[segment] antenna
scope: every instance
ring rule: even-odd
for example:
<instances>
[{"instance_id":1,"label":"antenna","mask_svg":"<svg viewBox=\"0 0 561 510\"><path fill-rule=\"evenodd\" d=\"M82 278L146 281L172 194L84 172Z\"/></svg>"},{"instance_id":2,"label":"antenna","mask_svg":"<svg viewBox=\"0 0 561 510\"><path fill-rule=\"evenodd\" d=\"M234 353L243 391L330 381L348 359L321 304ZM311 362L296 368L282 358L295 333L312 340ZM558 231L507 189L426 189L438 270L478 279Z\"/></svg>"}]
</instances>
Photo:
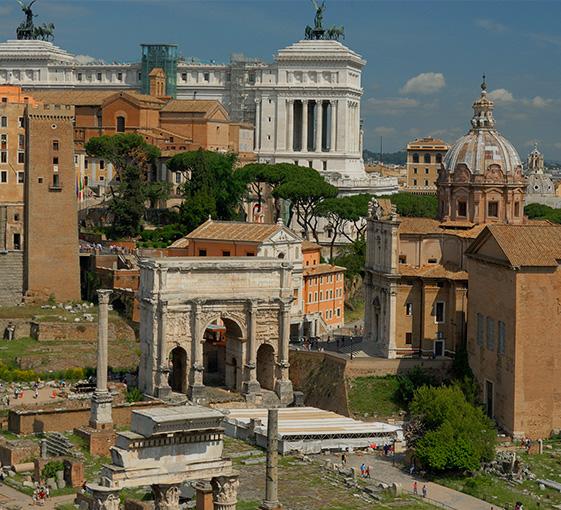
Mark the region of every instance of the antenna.
<instances>
[{"instance_id":1,"label":"antenna","mask_svg":"<svg viewBox=\"0 0 561 510\"><path fill-rule=\"evenodd\" d=\"M383 138L384 137L380 136L380 164L383 165Z\"/></svg>"}]
</instances>

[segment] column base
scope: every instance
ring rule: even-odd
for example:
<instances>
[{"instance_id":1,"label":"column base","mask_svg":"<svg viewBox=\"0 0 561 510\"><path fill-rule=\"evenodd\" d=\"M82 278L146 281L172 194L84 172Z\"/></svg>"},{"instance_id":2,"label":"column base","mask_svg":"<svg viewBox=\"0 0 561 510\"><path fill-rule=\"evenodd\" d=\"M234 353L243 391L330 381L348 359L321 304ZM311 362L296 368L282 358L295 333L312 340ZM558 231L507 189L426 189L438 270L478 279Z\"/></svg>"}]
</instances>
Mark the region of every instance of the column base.
<instances>
[{"instance_id":1,"label":"column base","mask_svg":"<svg viewBox=\"0 0 561 510\"><path fill-rule=\"evenodd\" d=\"M288 406L292 403L294 398L292 381L288 380L277 380L275 386L275 392L279 398L282 405Z\"/></svg>"},{"instance_id":2,"label":"column base","mask_svg":"<svg viewBox=\"0 0 561 510\"><path fill-rule=\"evenodd\" d=\"M263 502L258 508L258 510L282 510L283 508L282 504L278 501L274 502L264 501Z\"/></svg>"},{"instance_id":3,"label":"column base","mask_svg":"<svg viewBox=\"0 0 561 510\"><path fill-rule=\"evenodd\" d=\"M261 393L261 388L260 383L256 380L248 380L250 381L246 381L242 382L242 393L246 395L252 394Z\"/></svg>"},{"instance_id":4,"label":"column base","mask_svg":"<svg viewBox=\"0 0 561 510\"><path fill-rule=\"evenodd\" d=\"M112 428L113 424L112 417L112 394L108 391L100 391L96 390L92 396L91 403L90 426L95 429L103 429Z\"/></svg>"},{"instance_id":5,"label":"column base","mask_svg":"<svg viewBox=\"0 0 561 510\"><path fill-rule=\"evenodd\" d=\"M201 384L195 384L193 385L189 385L188 392L188 397L191 401L195 401L200 400L205 398L205 386Z\"/></svg>"},{"instance_id":6,"label":"column base","mask_svg":"<svg viewBox=\"0 0 561 510\"><path fill-rule=\"evenodd\" d=\"M155 396L161 399L166 399L171 395L172 391L170 387L168 386L162 386L164 387L159 387L155 388Z\"/></svg>"}]
</instances>

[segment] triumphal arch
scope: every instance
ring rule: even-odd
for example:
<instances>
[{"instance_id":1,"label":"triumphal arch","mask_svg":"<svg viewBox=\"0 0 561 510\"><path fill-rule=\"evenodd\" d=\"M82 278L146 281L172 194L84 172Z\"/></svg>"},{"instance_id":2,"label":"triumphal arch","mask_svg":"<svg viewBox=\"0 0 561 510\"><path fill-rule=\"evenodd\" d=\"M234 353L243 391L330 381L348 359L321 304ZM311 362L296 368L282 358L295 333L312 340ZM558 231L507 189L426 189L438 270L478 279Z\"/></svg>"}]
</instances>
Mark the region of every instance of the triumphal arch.
<instances>
[{"instance_id":1,"label":"triumphal arch","mask_svg":"<svg viewBox=\"0 0 561 510\"><path fill-rule=\"evenodd\" d=\"M290 404L293 398L292 386L288 374L289 362L290 309L292 300L292 265L281 259L257 257L192 257L180 258L170 257L159 259L145 259L140 262L140 327L141 359L139 371L140 388L147 394L165 399L171 392L184 393L194 401L204 398L206 385L221 386L244 394L249 401L258 402L264 390L274 391L282 404Z\"/></svg>"}]
</instances>

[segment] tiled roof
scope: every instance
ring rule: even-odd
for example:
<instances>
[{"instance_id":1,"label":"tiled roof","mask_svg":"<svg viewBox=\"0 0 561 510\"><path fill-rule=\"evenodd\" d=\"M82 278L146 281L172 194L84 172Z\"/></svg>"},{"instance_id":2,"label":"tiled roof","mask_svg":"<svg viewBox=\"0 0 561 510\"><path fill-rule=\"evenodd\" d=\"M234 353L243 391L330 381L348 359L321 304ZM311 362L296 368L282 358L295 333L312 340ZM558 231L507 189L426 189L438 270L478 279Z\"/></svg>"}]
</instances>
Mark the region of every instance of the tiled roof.
<instances>
[{"instance_id":1,"label":"tiled roof","mask_svg":"<svg viewBox=\"0 0 561 510\"><path fill-rule=\"evenodd\" d=\"M104 100L118 92L114 90L91 90L87 89L83 90L74 89L66 90L42 89L35 89L26 91L35 99L43 103L80 106L100 106Z\"/></svg>"},{"instance_id":2,"label":"tiled roof","mask_svg":"<svg viewBox=\"0 0 561 510\"><path fill-rule=\"evenodd\" d=\"M561 258L561 226L555 225L533 225L488 225L488 230L501 248L511 265L515 267L529 266L548 267L557 267Z\"/></svg>"},{"instance_id":3,"label":"tiled roof","mask_svg":"<svg viewBox=\"0 0 561 510\"><path fill-rule=\"evenodd\" d=\"M454 280L468 280L468 273L465 271L454 271L446 268L440 264L432 264L430 265L425 265L417 268L409 265L399 265L399 274L403 276L408 276L430 278L442 278Z\"/></svg>"},{"instance_id":4,"label":"tiled roof","mask_svg":"<svg viewBox=\"0 0 561 510\"><path fill-rule=\"evenodd\" d=\"M313 266L309 266L305 267L303 272L304 276L313 276L332 273L337 273L342 271L346 271L345 267L323 263Z\"/></svg>"},{"instance_id":5,"label":"tiled roof","mask_svg":"<svg viewBox=\"0 0 561 510\"><path fill-rule=\"evenodd\" d=\"M278 231L283 230L288 230L283 225L276 224L250 223L208 220L186 236L189 239L219 240L224 241L240 241L260 243L265 241Z\"/></svg>"},{"instance_id":6,"label":"tiled roof","mask_svg":"<svg viewBox=\"0 0 561 510\"><path fill-rule=\"evenodd\" d=\"M213 110L220 105L220 102L215 100L180 100L176 99L168 102L161 111L166 112L191 113L207 113Z\"/></svg>"},{"instance_id":7,"label":"tiled roof","mask_svg":"<svg viewBox=\"0 0 561 510\"><path fill-rule=\"evenodd\" d=\"M306 251L317 250L321 249L320 245L314 242L313 242L305 240L302 243L302 252Z\"/></svg>"},{"instance_id":8,"label":"tiled roof","mask_svg":"<svg viewBox=\"0 0 561 510\"><path fill-rule=\"evenodd\" d=\"M476 238L486 225L476 225L468 223L458 222L448 222L442 223L438 220L429 218L400 217L400 224L398 230L399 234L423 234L450 235L458 237Z\"/></svg>"},{"instance_id":9,"label":"tiled roof","mask_svg":"<svg viewBox=\"0 0 561 510\"><path fill-rule=\"evenodd\" d=\"M137 101L145 103L149 103L159 105L164 105L165 101L155 97L148 95L139 93L135 91L125 91L118 93L122 96L127 96L127 95L131 97Z\"/></svg>"}]
</instances>

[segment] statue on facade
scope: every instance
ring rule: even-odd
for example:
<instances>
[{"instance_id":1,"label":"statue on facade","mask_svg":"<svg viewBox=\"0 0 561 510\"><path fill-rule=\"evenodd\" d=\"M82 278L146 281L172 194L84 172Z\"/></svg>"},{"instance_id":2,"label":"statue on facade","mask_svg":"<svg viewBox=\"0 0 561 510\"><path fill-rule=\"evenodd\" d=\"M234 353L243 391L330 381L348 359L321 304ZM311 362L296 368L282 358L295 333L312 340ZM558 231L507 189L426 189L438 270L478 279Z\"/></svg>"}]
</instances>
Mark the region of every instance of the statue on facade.
<instances>
[{"instance_id":1,"label":"statue on facade","mask_svg":"<svg viewBox=\"0 0 561 510\"><path fill-rule=\"evenodd\" d=\"M52 39L54 35L54 24L51 23L40 26L34 26L33 18L36 17L31 8L37 0L32 0L28 3L26 3L22 0L16 0L27 18L19 25L16 31L17 40L42 40L47 41Z\"/></svg>"},{"instance_id":2,"label":"statue on facade","mask_svg":"<svg viewBox=\"0 0 561 510\"><path fill-rule=\"evenodd\" d=\"M325 0L322 0L320 5L317 0L311 0L315 10L314 27L307 25L305 29L305 40L339 40L339 38L344 38L344 28L334 26L330 28L326 29L323 26L323 18L326 7L325 4Z\"/></svg>"}]
</instances>

